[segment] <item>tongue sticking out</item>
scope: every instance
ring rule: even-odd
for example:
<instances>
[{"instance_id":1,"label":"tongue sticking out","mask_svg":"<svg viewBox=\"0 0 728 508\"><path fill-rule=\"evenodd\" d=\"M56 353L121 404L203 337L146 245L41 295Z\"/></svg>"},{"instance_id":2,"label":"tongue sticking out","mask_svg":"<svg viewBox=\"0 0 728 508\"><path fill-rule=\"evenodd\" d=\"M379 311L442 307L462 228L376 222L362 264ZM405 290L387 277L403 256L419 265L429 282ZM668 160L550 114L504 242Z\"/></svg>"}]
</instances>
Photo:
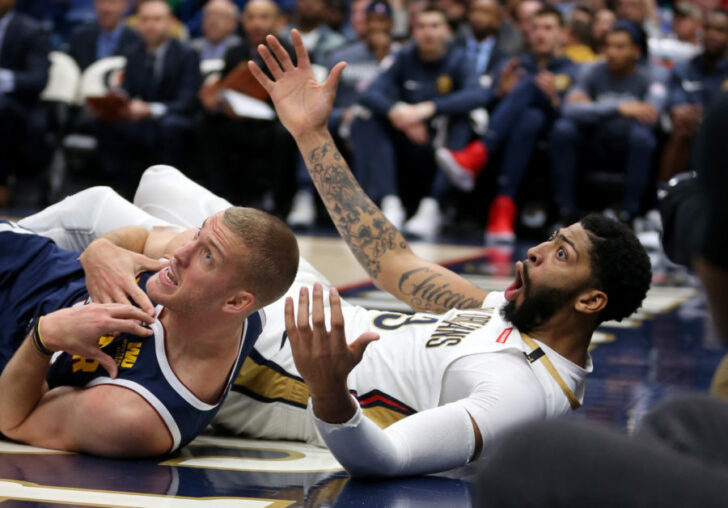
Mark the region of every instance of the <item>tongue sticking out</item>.
<instances>
[{"instance_id":1,"label":"tongue sticking out","mask_svg":"<svg viewBox=\"0 0 728 508\"><path fill-rule=\"evenodd\" d=\"M504 295L507 300L510 301L515 297L522 287L523 283L521 275L521 271L517 266L516 272L516 276L515 280L511 283L505 291Z\"/></svg>"}]
</instances>

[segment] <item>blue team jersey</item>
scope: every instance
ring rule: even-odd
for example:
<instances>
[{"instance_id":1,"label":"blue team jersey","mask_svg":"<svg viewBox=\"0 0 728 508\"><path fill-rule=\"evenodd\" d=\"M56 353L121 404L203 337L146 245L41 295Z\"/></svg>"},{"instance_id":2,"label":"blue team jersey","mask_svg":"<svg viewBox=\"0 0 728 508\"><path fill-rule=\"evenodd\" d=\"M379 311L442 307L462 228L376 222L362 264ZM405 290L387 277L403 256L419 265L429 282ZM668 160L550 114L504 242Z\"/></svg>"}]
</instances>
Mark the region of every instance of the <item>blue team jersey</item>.
<instances>
[{"instance_id":1,"label":"blue team jersey","mask_svg":"<svg viewBox=\"0 0 728 508\"><path fill-rule=\"evenodd\" d=\"M146 338L124 333L116 337L100 337L99 342L104 352L113 358L118 366L118 377L113 380L97 361L60 352L53 356L47 379L50 388L64 385L86 387L109 384L130 389L139 395L157 411L169 431L173 441L172 451L187 444L207 426L215 415L261 331L265 317L261 310L246 319L237 357L219 399L214 405L201 401L178 379L168 361L165 348L166 334L159 317L163 307L157 304L155 321L150 326L155 335ZM17 226L2 220L0 227L0 348L3 368L28 332L37 317L61 308L89 303L83 271L76 253L60 249L49 239L32 234L21 234ZM140 288L144 289L152 272L146 272L139 277Z\"/></svg>"}]
</instances>

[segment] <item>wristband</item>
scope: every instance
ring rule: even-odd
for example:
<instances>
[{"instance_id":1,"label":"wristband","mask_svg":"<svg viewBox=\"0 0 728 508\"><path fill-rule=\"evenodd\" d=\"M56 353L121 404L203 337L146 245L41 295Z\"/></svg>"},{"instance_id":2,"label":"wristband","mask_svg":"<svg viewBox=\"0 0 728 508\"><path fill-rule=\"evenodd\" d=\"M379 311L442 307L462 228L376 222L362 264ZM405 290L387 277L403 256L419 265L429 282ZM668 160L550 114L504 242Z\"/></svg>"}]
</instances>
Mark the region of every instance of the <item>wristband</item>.
<instances>
[{"instance_id":1,"label":"wristband","mask_svg":"<svg viewBox=\"0 0 728 508\"><path fill-rule=\"evenodd\" d=\"M54 354L54 351L50 350L44 343L40 334L39 327L41 320L43 316L40 316L36 321L32 333L32 339L33 345L38 352L43 355L49 356Z\"/></svg>"}]
</instances>

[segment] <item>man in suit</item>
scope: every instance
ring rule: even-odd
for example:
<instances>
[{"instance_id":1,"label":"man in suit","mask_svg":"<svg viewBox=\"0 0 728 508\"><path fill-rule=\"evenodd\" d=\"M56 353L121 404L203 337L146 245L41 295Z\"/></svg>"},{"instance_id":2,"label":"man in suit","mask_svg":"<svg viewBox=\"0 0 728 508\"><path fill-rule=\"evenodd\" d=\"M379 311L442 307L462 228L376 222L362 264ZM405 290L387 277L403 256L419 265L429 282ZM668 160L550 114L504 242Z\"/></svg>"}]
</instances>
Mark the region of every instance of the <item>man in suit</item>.
<instances>
[{"instance_id":1,"label":"man in suit","mask_svg":"<svg viewBox=\"0 0 728 508\"><path fill-rule=\"evenodd\" d=\"M203 36L192 40L189 45L199 53L201 60L216 59L222 59L229 48L240 42L240 37L235 33L238 26L239 11L236 5L230 0L210 0L205 6L203 12L202 30Z\"/></svg>"},{"instance_id":2,"label":"man in suit","mask_svg":"<svg viewBox=\"0 0 728 508\"><path fill-rule=\"evenodd\" d=\"M139 30L144 43L138 46L130 53L121 88L131 98L122 114L124 121L111 123L104 121L96 122L102 170L124 192L131 192L132 184L142 169L152 162L161 160L171 164L180 164L184 169L189 161L186 150L194 127L193 117L198 108L197 93L200 82L199 59L195 52L169 36L172 18L168 4L162 0L144 0L138 7Z\"/></svg>"},{"instance_id":3,"label":"man in suit","mask_svg":"<svg viewBox=\"0 0 728 508\"><path fill-rule=\"evenodd\" d=\"M33 170L38 170L42 164L38 156L43 152L38 149L45 127L45 117L39 103L39 95L47 83L49 65L48 54L50 50L47 35L37 22L21 14L14 12L15 0L0 0L0 207L6 206L10 199L10 193L7 187L9 177L20 164Z\"/></svg>"},{"instance_id":4,"label":"man in suit","mask_svg":"<svg viewBox=\"0 0 728 508\"><path fill-rule=\"evenodd\" d=\"M126 56L135 46L141 43L141 38L138 33L126 26L124 22L124 15L128 7L128 0L95 0L94 5L97 18L97 22L79 28L70 39L67 51L74 59L82 70L83 70L96 61L111 56L122 55Z\"/></svg>"}]
</instances>

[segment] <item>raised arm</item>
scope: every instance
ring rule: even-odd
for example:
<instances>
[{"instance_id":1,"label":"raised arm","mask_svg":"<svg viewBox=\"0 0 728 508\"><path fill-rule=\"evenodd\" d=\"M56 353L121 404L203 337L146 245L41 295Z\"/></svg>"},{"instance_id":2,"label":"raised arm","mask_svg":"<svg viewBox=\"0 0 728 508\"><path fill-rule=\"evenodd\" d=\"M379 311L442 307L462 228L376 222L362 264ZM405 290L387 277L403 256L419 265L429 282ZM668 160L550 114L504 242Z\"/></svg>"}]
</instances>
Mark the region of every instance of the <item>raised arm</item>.
<instances>
[{"instance_id":1,"label":"raised arm","mask_svg":"<svg viewBox=\"0 0 728 508\"><path fill-rule=\"evenodd\" d=\"M298 66L294 66L288 55L275 37L268 36L267 41L280 63L276 62L269 49L261 45L258 49L274 80L269 79L253 61L249 63L251 71L271 96L280 120L296 140L312 179L337 229L357 259L379 287L389 292L418 311L443 312L451 308L465 308L480 307L487 293L450 270L417 257L412 251L402 235L386 218L361 188L336 147L326 126L333 102L338 81L345 64L341 62L334 66L326 82L320 85L314 78L309 59L298 32L293 30L292 39L296 50Z\"/></svg>"}]
</instances>

